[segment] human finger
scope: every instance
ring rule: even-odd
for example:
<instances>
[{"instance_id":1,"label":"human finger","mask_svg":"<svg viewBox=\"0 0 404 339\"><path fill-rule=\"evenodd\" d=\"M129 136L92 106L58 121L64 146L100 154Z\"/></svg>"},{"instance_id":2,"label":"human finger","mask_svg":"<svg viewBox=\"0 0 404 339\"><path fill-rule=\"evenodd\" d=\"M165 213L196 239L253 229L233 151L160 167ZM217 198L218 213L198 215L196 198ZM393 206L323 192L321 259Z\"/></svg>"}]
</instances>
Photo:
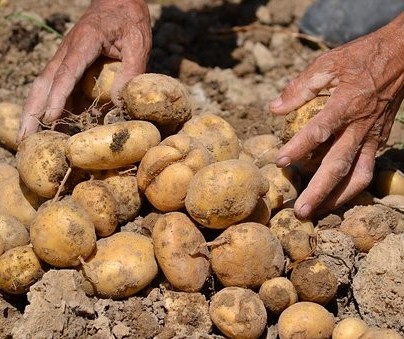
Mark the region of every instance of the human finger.
<instances>
[{"instance_id":1,"label":"human finger","mask_svg":"<svg viewBox=\"0 0 404 339\"><path fill-rule=\"evenodd\" d=\"M312 151L320 145L329 139L329 137L339 130L345 123L343 116L345 112L349 109L349 100L341 100L337 92L330 97L323 109L319 112L298 132L284 145L278 150L276 161L277 166L284 167L298 160Z\"/></svg>"},{"instance_id":2,"label":"human finger","mask_svg":"<svg viewBox=\"0 0 404 339\"><path fill-rule=\"evenodd\" d=\"M331 195L326 199L321 206L328 210L332 210L339 207L346 202L353 198L367 187L372 180L376 154L378 147L378 142L374 139L367 139L361 147L353 164L349 175L342 180L333 191Z\"/></svg>"},{"instance_id":3,"label":"human finger","mask_svg":"<svg viewBox=\"0 0 404 339\"><path fill-rule=\"evenodd\" d=\"M350 124L335 141L323 159L320 166L310 181L307 187L296 200L294 208L297 216L303 218L307 218L329 195L336 186L340 183L343 178L347 176L350 170L357 153L358 148L366 134L365 129L361 128L354 124Z\"/></svg>"},{"instance_id":4,"label":"human finger","mask_svg":"<svg viewBox=\"0 0 404 339\"><path fill-rule=\"evenodd\" d=\"M64 108L67 98L73 90L75 85L81 77L88 66L93 63L96 58L101 54L101 45L96 38L90 39L86 36L81 36L77 39L72 38L69 42L69 46L75 46L75 49L66 53L66 55L55 73L52 85L50 89L43 119L44 122L48 123L53 121L60 117Z\"/></svg>"},{"instance_id":5,"label":"human finger","mask_svg":"<svg viewBox=\"0 0 404 339\"><path fill-rule=\"evenodd\" d=\"M336 76L332 64L329 59L323 55L314 61L314 62L287 85L282 92L280 96L270 102L269 107L270 111L275 114L286 114L298 108L315 97L323 89L325 89L335 85Z\"/></svg>"}]
</instances>

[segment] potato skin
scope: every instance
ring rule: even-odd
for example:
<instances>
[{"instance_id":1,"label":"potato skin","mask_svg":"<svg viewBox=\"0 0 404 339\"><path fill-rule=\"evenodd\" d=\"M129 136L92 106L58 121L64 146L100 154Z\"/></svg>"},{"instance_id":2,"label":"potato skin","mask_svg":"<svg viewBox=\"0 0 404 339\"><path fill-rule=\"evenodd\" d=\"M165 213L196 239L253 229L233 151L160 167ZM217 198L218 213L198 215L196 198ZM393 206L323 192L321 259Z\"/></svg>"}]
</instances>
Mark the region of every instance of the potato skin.
<instances>
[{"instance_id":1,"label":"potato skin","mask_svg":"<svg viewBox=\"0 0 404 339\"><path fill-rule=\"evenodd\" d=\"M217 162L232 159L238 159L241 148L240 142L233 127L226 121L220 117L214 114L206 113L195 116L185 123L182 129L177 133L187 135L201 143L211 154L214 162Z\"/></svg>"},{"instance_id":2,"label":"potato skin","mask_svg":"<svg viewBox=\"0 0 404 339\"><path fill-rule=\"evenodd\" d=\"M267 314L263 303L255 292L251 290L238 287L225 287L213 296L209 308L209 313L213 322L221 332L230 338L245 339L255 339L260 337L264 330L267 320Z\"/></svg>"},{"instance_id":3,"label":"potato skin","mask_svg":"<svg viewBox=\"0 0 404 339\"><path fill-rule=\"evenodd\" d=\"M154 147L147 151L140 163L137 176L139 187L145 194L151 204L160 211L167 212L179 210L185 207L185 199L189 186L190 181L198 170L210 164L211 160L209 153L202 145L185 135L181 135L177 134L169 137L162 141L159 145Z\"/></svg>"},{"instance_id":4,"label":"potato skin","mask_svg":"<svg viewBox=\"0 0 404 339\"><path fill-rule=\"evenodd\" d=\"M259 290L259 295L260 299L264 302L265 307L273 314L279 314L283 312L286 308L298 301L298 296L296 290L291 281L284 277L276 277L271 279L264 282L261 286Z\"/></svg>"},{"instance_id":5,"label":"potato skin","mask_svg":"<svg viewBox=\"0 0 404 339\"><path fill-rule=\"evenodd\" d=\"M94 225L90 218L83 208L68 198L57 202L51 202L40 209L30 226L31 241L35 252L42 260L56 267L72 267L80 264L80 258L85 259L91 254L95 247L96 237Z\"/></svg>"},{"instance_id":6,"label":"potato skin","mask_svg":"<svg viewBox=\"0 0 404 339\"><path fill-rule=\"evenodd\" d=\"M108 184L101 180L90 180L82 182L75 186L71 196L72 200L78 203L87 213L94 224L96 235L103 237L111 235L115 230L118 224L118 216L119 206Z\"/></svg>"},{"instance_id":7,"label":"potato skin","mask_svg":"<svg viewBox=\"0 0 404 339\"><path fill-rule=\"evenodd\" d=\"M310 339L329 339L331 336L335 325L335 321L333 315L327 311L324 307L316 303L310 302L299 302L292 305L282 312L278 321L278 331L280 339L291 339L295 338Z\"/></svg>"},{"instance_id":8,"label":"potato skin","mask_svg":"<svg viewBox=\"0 0 404 339\"><path fill-rule=\"evenodd\" d=\"M19 175L13 175L5 179L0 182L0 212L12 215L25 225L28 226L32 221L36 214L36 210L40 204L40 200L38 195L29 190L23 181L21 181Z\"/></svg>"},{"instance_id":9,"label":"potato skin","mask_svg":"<svg viewBox=\"0 0 404 339\"><path fill-rule=\"evenodd\" d=\"M34 283L39 280L44 273L41 262L37 255L34 252L31 246L27 245L11 248L0 256L0 290L4 291L11 294L22 294L28 291L29 287Z\"/></svg>"},{"instance_id":10,"label":"potato skin","mask_svg":"<svg viewBox=\"0 0 404 339\"><path fill-rule=\"evenodd\" d=\"M20 124L20 119L22 112L22 107L18 104L7 102L0 102L0 144L11 150L16 151L18 147L17 140L17 136Z\"/></svg>"},{"instance_id":11,"label":"potato skin","mask_svg":"<svg viewBox=\"0 0 404 339\"><path fill-rule=\"evenodd\" d=\"M155 255L161 269L168 280L176 289L187 292L197 292L202 288L208 276L210 267L209 258L209 252L203 235L187 215L179 212L171 212L160 217L157 221L153 229L152 236L154 247Z\"/></svg>"},{"instance_id":12,"label":"potato skin","mask_svg":"<svg viewBox=\"0 0 404 339\"><path fill-rule=\"evenodd\" d=\"M86 262L82 267L81 272L87 280L83 287L87 294L106 298L121 299L133 295L147 286L154 278L157 274L158 270L157 264L154 255L153 245L151 239L143 235L131 232L120 232L97 241L97 250Z\"/></svg>"},{"instance_id":13,"label":"potato skin","mask_svg":"<svg viewBox=\"0 0 404 339\"><path fill-rule=\"evenodd\" d=\"M224 286L235 286L249 288L258 288L267 280L281 275L284 267L284 255L279 241L266 226L256 223L250 222L231 226L222 232L214 241L211 248L211 263L212 269L218 278Z\"/></svg>"},{"instance_id":14,"label":"potato skin","mask_svg":"<svg viewBox=\"0 0 404 339\"><path fill-rule=\"evenodd\" d=\"M22 141L19 146L16 156L17 162L17 168L22 179L28 188L42 197L51 198L55 195L69 167L65 154L66 147L69 136L59 132L46 130L31 135Z\"/></svg>"},{"instance_id":15,"label":"potato skin","mask_svg":"<svg viewBox=\"0 0 404 339\"><path fill-rule=\"evenodd\" d=\"M261 175L257 167L252 164L242 160L232 159L211 164L199 170L191 180L185 200L185 206L191 217L201 224L209 228L223 229L248 217L254 210L260 197L264 195L268 189L268 183Z\"/></svg>"},{"instance_id":16,"label":"potato skin","mask_svg":"<svg viewBox=\"0 0 404 339\"><path fill-rule=\"evenodd\" d=\"M70 137L67 143L66 155L73 167L78 167L84 169L96 170L111 169L115 169L133 164L140 161L149 148L157 145L161 139L159 131L153 124L145 121L125 121L102 126L97 126L88 130L81 132Z\"/></svg>"},{"instance_id":17,"label":"potato skin","mask_svg":"<svg viewBox=\"0 0 404 339\"><path fill-rule=\"evenodd\" d=\"M2 239L4 247L4 252L12 248L20 246L28 245L30 241L30 237L28 232L25 226L15 217L4 213L0 213L0 238Z\"/></svg>"},{"instance_id":18,"label":"potato skin","mask_svg":"<svg viewBox=\"0 0 404 339\"><path fill-rule=\"evenodd\" d=\"M186 88L179 80L167 75L154 73L145 73L134 77L124 86L121 94L125 107L132 118L149 121L153 122L160 126L168 125L177 126L182 124L191 118L192 112L192 106L189 94Z\"/></svg>"}]
</instances>

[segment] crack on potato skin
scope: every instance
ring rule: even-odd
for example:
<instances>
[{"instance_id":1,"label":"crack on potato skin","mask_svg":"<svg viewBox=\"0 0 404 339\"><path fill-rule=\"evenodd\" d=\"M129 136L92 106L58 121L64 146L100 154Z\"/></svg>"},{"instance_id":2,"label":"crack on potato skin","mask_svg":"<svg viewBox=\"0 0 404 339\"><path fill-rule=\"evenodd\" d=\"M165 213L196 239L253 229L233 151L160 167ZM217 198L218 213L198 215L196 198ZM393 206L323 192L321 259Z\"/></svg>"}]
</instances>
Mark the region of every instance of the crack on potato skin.
<instances>
[{"instance_id":1,"label":"crack on potato skin","mask_svg":"<svg viewBox=\"0 0 404 339\"><path fill-rule=\"evenodd\" d=\"M112 142L109 147L113 153L117 152L121 152L123 149L125 144L129 138L130 136L129 130L126 128L114 133L112 136Z\"/></svg>"}]
</instances>

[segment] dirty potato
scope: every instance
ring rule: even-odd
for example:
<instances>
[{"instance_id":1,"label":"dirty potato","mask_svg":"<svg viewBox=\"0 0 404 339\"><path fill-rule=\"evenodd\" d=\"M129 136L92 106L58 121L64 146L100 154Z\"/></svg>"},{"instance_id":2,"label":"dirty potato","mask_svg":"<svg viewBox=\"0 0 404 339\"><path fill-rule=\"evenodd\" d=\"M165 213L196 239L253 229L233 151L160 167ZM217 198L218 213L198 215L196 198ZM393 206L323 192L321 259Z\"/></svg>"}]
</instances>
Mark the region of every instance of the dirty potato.
<instances>
[{"instance_id":1,"label":"dirty potato","mask_svg":"<svg viewBox=\"0 0 404 339\"><path fill-rule=\"evenodd\" d=\"M98 126L71 136L67 141L66 154L70 162L71 166L91 170L117 169L121 167L128 166L140 161L146 152L152 147L160 143L160 133L154 125L145 121L127 121L102 126Z\"/></svg>"},{"instance_id":2,"label":"dirty potato","mask_svg":"<svg viewBox=\"0 0 404 339\"><path fill-rule=\"evenodd\" d=\"M191 180L185 200L185 206L191 217L201 224L209 228L223 229L244 219L250 215L254 210L260 197L262 197L268 190L268 182L264 179L255 165L242 160L232 159L211 164L199 170Z\"/></svg>"},{"instance_id":3,"label":"dirty potato","mask_svg":"<svg viewBox=\"0 0 404 339\"><path fill-rule=\"evenodd\" d=\"M204 237L197 227L188 216L183 213L177 212L172 212L163 215L157 221L153 229L152 233L155 255L159 265L168 281L178 290L188 292L195 292L200 290L203 286L208 276L210 267L209 258L209 252Z\"/></svg>"},{"instance_id":4,"label":"dirty potato","mask_svg":"<svg viewBox=\"0 0 404 339\"><path fill-rule=\"evenodd\" d=\"M17 160L17 168L22 179L28 188L42 197L48 198L52 198L57 192L61 182L65 176L69 166L66 158L65 151L69 136L59 132L48 130L36 133L29 136L20 143L16 156Z\"/></svg>"},{"instance_id":5,"label":"dirty potato","mask_svg":"<svg viewBox=\"0 0 404 339\"><path fill-rule=\"evenodd\" d=\"M0 102L0 144L12 151L16 151L18 147L17 140L17 136L20 124L20 120L22 112L22 107L18 104L7 102Z\"/></svg>"},{"instance_id":6,"label":"dirty potato","mask_svg":"<svg viewBox=\"0 0 404 339\"><path fill-rule=\"evenodd\" d=\"M151 204L160 211L166 212L179 210L185 207L185 199L190 182L198 170L210 164L211 160L209 153L202 145L186 135L177 135L166 138L163 142L147 151L140 163L137 175L139 187L145 194Z\"/></svg>"}]
</instances>

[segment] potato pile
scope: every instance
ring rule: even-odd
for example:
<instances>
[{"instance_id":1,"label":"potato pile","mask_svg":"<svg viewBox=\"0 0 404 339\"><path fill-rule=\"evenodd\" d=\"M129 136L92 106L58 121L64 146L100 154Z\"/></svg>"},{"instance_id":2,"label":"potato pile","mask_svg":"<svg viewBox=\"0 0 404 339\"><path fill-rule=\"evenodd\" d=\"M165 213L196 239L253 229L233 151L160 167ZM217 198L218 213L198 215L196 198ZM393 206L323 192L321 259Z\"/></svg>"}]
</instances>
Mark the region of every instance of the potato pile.
<instances>
[{"instance_id":1,"label":"potato pile","mask_svg":"<svg viewBox=\"0 0 404 339\"><path fill-rule=\"evenodd\" d=\"M274 158L281 142L276 135L268 134L241 141L232 126L219 116L211 113L192 115L192 102L185 86L175 79L164 75L146 73L130 80L121 92L122 107L120 120L104 119L104 123L84 129L72 135L56 130L45 129L23 140L16 149L17 167L0 163L0 183L3 193L0 198L0 291L7 294L23 294L50 268L67 268L78 270L84 278L83 288L88 295L104 298L121 299L130 297L163 279L172 290L188 292L201 292L208 279L216 280L215 292L210 298L209 314L217 329L229 338L260 338L269 323L277 322L279 338L357 338L369 328L359 319L342 321L336 326L336 319L328 307L336 298L340 285L333 268L315 256L317 228L314 220L300 220L296 218L290 205L302 190L302 178L298 168L291 166L282 170L274 166ZM93 100L97 98L103 104L110 102L112 79L120 67L119 63L104 60L104 64L96 63L83 78L83 93ZM358 251L365 251L393 230L391 222L396 214L390 214L377 235L373 233L354 241ZM356 210L351 210L340 230L349 234ZM147 227L143 223L152 211L160 216ZM355 221L361 232L371 231ZM136 231L130 230L130 225L136 224L142 226ZM102 113L106 116L117 113L115 109ZM14 147L4 135L5 146Z\"/></svg>"}]
</instances>

